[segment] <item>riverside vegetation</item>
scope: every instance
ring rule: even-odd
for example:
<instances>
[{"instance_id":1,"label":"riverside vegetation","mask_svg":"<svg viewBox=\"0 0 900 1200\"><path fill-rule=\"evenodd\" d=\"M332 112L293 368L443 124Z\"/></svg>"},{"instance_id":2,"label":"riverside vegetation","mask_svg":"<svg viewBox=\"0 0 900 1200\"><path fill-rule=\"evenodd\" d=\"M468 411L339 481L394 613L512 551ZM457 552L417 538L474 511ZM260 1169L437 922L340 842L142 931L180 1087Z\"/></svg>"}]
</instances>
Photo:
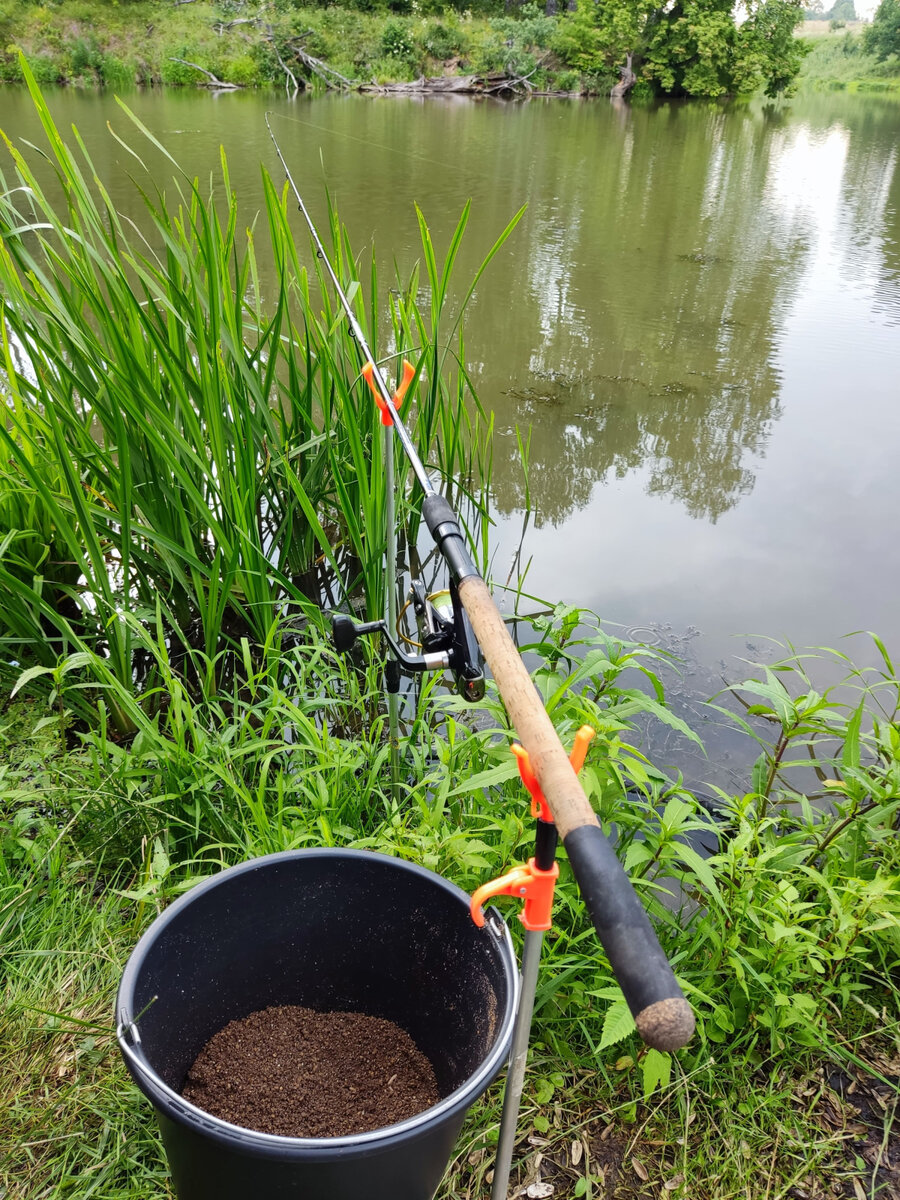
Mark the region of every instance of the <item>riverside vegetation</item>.
<instances>
[{"instance_id":1,"label":"riverside vegetation","mask_svg":"<svg viewBox=\"0 0 900 1200\"><path fill-rule=\"evenodd\" d=\"M262 174L263 217L246 231L229 190L227 161L212 192L180 172L167 196L148 188L142 235L118 218L82 146L62 141L24 64L55 178L11 146L0 187L4 423L0 428L0 628L4 703L0 717L0 934L4 995L0 1019L0 1136L8 1149L1 1182L8 1200L63 1196L120 1200L168 1196L164 1158L149 1110L120 1065L109 1010L125 957L154 914L202 877L246 857L310 844L370 848L418 861L471 889L530 853L531 820L508 745L513 735L494 691L473 711L430 677L408 701L402 738L403 792L392 797L380 657L371 645L349 660L333 653L321 607L380 613L384 602L381 436L354 342L290 236L286 195ZM787 652L713 699L722 720L736 721L760 750L745 790L699 798L648 760L636 724L649 718L698 739L664 702L660 651L618 637L584 610L552 605L520 626L534 679L565 743L585 722L598 731L581 778L643 899L699 1019L695 1041L673 1057L644 1049L582 909L565 862L542 970L517 1157L520 1186L558 1197L888 1197L898 1194L897 1086L900 1046L896 983L900 951L900 681L888 647L872 638L878 668L858 668L840 651ZM414 432L421 454L464 508L476 555L487 556L490 426L467 382L461 316L450 278L466 214L441 259L421 218L422 268L385 298L373 271L361 278L346 234L333 214L330 251L369 338L418 363ZM442 1199L484 1196L499 1120L499 1087L475 1109L440 1192ZM280 292L264 300L257 285L256 254L266 252L280 265ZM399 518L407 547L417 546L416 503L401 478ZM838 666L840 685L816 687L821 668Z\"/></svg>"},{"instance_id":2,"label":"riverside vegetation","mask_svg":"<svg viewBox=\"0 0 900 1200\"><path fill-rule=\"evenodd\" d=\"M126 89L136 85L199 85L214 79L233 86L343 86L388 83L449 74L505 75L517 81L519 94L547 92L607 94L626 68L634 70L632 96L708 96L791 93L808 50L827 68L818 43L794 36L803 13L799 0L770 0L750 7L749 19L736 26L730 0L687 0L672 6L647 0L581 1L575 5L512 5L491 0L349 0L342 6L286 0L225 0L171 4L156 0L45 0L0 0L0 81L21 81L16 47L24 48L38 81ZM866 43L858 63L866 77L896 79L898 60L891 21L897 0L884 0L871 29L886 29L887 63L877 65L878 47Z\"/></svg>"},{"instance_id":3,"label":"riverside vegetation","mask_svg":"<svg viewBox=\"0 0 900 1200\"><path fill-rule=\"evenodd\" d=\"M874 23L858 31L839 28L809 36L808 43L810 48L799 77L800 84L804 89L897 95L900 91L900 38L897 39L896 49L881 53L888 43L882 44L878 38L878 28Z\"/></svg>"}]
</instances>

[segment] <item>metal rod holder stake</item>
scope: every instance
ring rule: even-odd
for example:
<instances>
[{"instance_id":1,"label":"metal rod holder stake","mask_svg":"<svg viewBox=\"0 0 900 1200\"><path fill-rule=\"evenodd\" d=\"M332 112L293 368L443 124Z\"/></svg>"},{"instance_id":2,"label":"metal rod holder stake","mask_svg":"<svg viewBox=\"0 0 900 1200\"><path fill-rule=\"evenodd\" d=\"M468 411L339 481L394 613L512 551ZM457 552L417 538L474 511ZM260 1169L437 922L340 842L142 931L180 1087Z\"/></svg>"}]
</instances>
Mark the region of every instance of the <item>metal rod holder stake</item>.
<instances>
[{"instance_id":1,"label":"metal rod holder stake","mask_svg":"<svg viewBox=\"0 0 900 1200\"><path fill-rule=\"evenodd\" d=\"M507 1200L509 1183L521 1098L523 1091L534 1002L543 938L543 931L525 931L521 978L520 1002L515 1022L509 1068L506 1081L492 1188L492 1200Z\"/></svg>"}]
</instances>

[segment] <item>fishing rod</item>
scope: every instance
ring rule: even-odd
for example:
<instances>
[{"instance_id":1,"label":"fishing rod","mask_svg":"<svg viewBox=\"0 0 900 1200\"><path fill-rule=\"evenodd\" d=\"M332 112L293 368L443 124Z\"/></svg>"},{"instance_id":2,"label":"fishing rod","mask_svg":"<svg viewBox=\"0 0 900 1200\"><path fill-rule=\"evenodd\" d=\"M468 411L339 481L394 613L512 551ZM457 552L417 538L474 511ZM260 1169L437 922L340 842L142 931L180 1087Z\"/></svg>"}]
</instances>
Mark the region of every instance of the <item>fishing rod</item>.
<instances>
[{"instance_id":1,"label":"fishing rod","mask_svg":"<svg viewBox=\"0 0 900 1200\"><path fill-rule=\"evenodd\" d=\"M402 449L423 492L422 517L449 572L452 598L462 606L455 626L457 638L464 638L463 628L470 627L491 671L511 723L517 733L565 849L590 918L645 1043L661 1051L673 1051L688 1043L694 1029L694 1018L645 911L602 828L488 588L469 553L458 518L449 502L438 492L422 462L338 278L275 137L267 113L266 124L288 182L311 235L317 255L324 264L366 366L365 371L385 413L390 416ZM353 640L348 617L335 627L336 644ZM365 626L353 626L355 634L373 631ZM460 648L461 658L470 648Z\"/></svg>"}]
</instances>

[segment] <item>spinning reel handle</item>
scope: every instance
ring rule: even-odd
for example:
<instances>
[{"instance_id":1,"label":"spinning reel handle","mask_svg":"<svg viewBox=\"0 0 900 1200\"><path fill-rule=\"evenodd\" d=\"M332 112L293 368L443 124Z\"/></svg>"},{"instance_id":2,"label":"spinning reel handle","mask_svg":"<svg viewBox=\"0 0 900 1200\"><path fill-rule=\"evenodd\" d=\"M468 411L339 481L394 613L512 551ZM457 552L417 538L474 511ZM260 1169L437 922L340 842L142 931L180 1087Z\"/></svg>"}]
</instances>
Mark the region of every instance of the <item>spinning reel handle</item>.
<instances>
[{"instance_id":1,"label":"spinning reel handle","mask_svg":"<svg viewBox=\"0 0 900 1200\"><path fill-rule=\"evenodd\" d=\"M341 654L349 652L359 637L378 632L385 632L384 624L380 621L356 624L350 617L343 614L332 614L332 639L336 650Z\"/></svg>"}]
</instances>

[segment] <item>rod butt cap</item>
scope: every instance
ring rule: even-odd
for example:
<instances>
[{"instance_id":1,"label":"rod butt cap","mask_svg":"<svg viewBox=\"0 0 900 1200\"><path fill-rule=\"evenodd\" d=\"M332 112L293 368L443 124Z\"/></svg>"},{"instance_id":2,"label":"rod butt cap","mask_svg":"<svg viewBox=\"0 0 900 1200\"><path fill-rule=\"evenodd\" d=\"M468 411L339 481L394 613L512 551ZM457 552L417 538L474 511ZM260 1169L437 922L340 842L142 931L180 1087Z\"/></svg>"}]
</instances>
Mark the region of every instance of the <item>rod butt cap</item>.
<instances>
[{"instance_id":1,"label":"rod butt cap","mask_svg":"<svg viewBox=\"0 0 900 1200\"><path fill-rule=\"evenodd\" d=\"M688 1003L683 997L660 1000L650 1005L634 1018L639 1034L644 1042L657 1050L671 1052L681 1048L689 1042L694 1032L695 1026L694 1016Z\"/></svg>"}]
</instances>

